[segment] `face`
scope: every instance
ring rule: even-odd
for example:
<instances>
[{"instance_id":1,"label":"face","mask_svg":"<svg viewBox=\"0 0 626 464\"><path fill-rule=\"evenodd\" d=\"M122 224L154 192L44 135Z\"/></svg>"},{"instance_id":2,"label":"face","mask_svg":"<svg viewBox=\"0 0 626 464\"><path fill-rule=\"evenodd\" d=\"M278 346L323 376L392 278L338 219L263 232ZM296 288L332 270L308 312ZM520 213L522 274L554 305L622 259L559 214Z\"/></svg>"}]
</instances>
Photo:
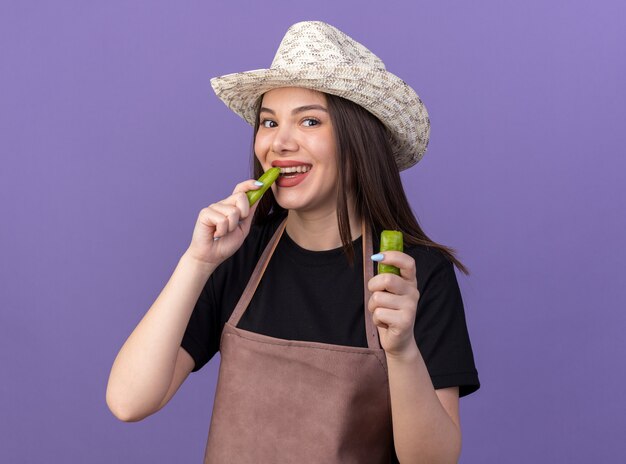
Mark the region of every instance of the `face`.
<instances>
[{"instance_id":1,"label":"face","mask_svg":"<svg viewBox=\"0 0 626 464\"><path fill-rule=\"evenodd\" d=\"M276 200L281 207L292 210L328 213L336 211L337 189L336 147L332 123L329 115L325 95L319 92L301 88L279 88L267 92L263 98L259 115L260 122L254 145L255 153L265 171L272 167L280 167L282 171L280 177L272 187Z\"/></svg>"}]
</instances>

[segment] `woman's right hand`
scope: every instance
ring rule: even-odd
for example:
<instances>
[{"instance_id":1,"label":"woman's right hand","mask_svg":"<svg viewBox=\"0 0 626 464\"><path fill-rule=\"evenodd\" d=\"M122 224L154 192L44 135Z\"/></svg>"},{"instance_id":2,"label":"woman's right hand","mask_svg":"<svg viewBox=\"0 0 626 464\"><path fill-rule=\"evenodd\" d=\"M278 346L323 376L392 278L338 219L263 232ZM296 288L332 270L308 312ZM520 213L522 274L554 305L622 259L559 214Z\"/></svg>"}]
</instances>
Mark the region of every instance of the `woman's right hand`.
<instances>
[{"instance_id":1,"label":"woman's right hand","mask_svg":"<svg viewBox=\"0 0 626 464\"><path fill-rule=\"evenodd\" d=\"M201 210L194 229L191 243L186 254L204 264L215 266L219 265L238 250L249 232L253 215L259 202L250 207L246 191L256 190L261 187L255 184L255 180L251 179L237 185L232 195Z\"/></svg>"},{"instance_id":2,"label":"woman's right hand","mask_svg":"<svg viewBox=\"0 0 626 464\"><path fill-rule=\"evenodd\" d=\"M122 347L112 366L106 393L107 403L115 416L125 421L140 420L157 411L167 403L193 368L194 360L180 345L194 308L211 272L240 247L249 232L255 207L250 208L246 191L258 189L254 180L248 180L237 185L231 196L202 210L196 223L191 244L179 262L167 284Z\"/></svg>"}]
</instances>

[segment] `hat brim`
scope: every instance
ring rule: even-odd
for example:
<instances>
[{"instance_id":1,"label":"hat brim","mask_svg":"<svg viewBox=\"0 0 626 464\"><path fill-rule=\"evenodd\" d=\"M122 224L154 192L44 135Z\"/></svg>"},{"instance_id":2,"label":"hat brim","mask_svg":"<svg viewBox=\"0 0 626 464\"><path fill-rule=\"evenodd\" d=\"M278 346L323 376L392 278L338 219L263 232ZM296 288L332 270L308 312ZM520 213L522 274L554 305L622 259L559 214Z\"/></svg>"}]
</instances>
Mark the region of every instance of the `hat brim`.
<instances>
[{"instance_id":1,"label":"hat brim","mask_svg":"<svg viewBox=\"0 0 626 464\"><path fill-rule=\"evenodd\" d=\"M403 170L419 162L427 148L430 130L430 124L426 108L414 90L402 80L386 70L367 67L343 65L339 66L316 63L309 66L300 65L296 68L275 68L255 70L225 75L211 79L211 84L217 96L232 110L250 124L254 126L257 100L269 90L282 87L303 87L339 96L352 101L374 114L388 129L392 137L392 146L398 169Z\"/></svg>"}]
</instances>

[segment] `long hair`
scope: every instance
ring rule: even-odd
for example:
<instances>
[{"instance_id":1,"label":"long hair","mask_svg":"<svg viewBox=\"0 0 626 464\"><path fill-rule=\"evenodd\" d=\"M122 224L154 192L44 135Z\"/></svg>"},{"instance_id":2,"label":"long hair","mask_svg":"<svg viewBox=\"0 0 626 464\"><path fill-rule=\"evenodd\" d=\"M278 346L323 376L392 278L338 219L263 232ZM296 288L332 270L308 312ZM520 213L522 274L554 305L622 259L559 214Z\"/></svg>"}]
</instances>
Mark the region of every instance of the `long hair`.
<instances>
[{"instance_id":1,"label":"long hair","mask_svg":"<svg viewBox=\"0 0 626 464\"><path fill-rule=\"evenodd\" d=\"M354 257L348 210L348 191L352 194L356 214L372 226L376 235L383 230L398 230L403 232L405 245L420 245L437 249L462 272L468 275L469 271L456 257L456 251L452 248L433 242L423 231L413 213L406 197L398 169L395 162L388 132L380 120L359 105L338 96L325 94L329 113L333 125L338 155L336 159L338 175L337 202L337 221L343 248L351 263ZM264 223L276 214L284 214L285 210L278 205L271 190L268 190L260 201L253 219L254 224ZM253 151L252 156L253 177L259 178L263 170ZM259 127L259 119L257 116L254 129L255 137Z\"/></svg>"}]
</instances>

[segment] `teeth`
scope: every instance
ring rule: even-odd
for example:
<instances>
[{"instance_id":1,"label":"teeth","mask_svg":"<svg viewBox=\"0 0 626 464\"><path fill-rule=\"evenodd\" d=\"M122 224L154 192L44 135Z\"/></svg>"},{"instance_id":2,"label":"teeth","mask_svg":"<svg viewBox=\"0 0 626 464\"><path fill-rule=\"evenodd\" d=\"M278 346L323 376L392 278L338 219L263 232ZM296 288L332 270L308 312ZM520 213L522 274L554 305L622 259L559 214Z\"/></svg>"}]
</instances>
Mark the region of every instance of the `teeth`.
<instances>
[{"instance_id":1,"label":"teeth","mask_svg":"<svg viewBox=\"0 0 626 464\"><path fill-rule=\"evenodd\" d=\"M302 165L300 166L296 166L281 168L281 174L299 173L303 173L308 172L311 168L310 166Z\"/></svg>"}]
</instances>

